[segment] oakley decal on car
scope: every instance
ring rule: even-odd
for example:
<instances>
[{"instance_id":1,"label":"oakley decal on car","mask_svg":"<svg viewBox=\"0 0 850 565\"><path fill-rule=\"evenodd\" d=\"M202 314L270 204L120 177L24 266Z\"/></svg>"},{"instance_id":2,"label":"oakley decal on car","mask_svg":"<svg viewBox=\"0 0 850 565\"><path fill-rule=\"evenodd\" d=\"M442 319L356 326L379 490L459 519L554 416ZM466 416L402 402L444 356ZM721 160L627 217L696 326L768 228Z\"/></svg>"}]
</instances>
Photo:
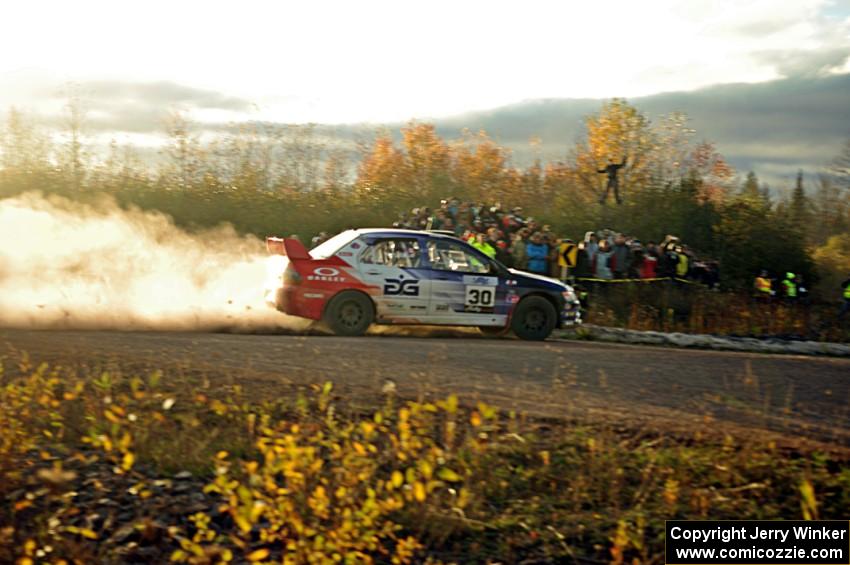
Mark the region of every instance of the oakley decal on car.
<instances>
[{"instance_id":1,"label":"oakley decal on car","mask_svg":"<svg viewBox=\"0 0 850 565\"><path fill-rule=\"evenodd\" d=\"M338 282L345 282L346 280L344 276L340 276L340 272L338 269L330 267L320 267L314 269L312 274L307 276L307 279L313 281Z\"/></svg>"}]
</instances>

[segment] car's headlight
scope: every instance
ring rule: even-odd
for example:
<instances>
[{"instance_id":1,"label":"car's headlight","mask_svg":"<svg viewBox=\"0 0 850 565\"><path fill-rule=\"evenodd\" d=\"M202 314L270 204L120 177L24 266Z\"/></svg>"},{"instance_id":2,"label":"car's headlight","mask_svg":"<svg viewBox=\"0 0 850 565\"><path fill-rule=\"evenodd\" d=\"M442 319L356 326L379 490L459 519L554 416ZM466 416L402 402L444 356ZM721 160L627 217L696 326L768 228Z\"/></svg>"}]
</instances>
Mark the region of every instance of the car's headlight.
<instances>
[{"instance_id":1,"label":"car's headlight","mask_svg":"<svg viewBox=\"0 0 850 565\"><path fill-rule=\"evenodd\" d=\"M575 302L577 299L576 295L573 289L569 289L562 292L562 295L567 302L570 303Z\"/></svg>"}]
</instances>

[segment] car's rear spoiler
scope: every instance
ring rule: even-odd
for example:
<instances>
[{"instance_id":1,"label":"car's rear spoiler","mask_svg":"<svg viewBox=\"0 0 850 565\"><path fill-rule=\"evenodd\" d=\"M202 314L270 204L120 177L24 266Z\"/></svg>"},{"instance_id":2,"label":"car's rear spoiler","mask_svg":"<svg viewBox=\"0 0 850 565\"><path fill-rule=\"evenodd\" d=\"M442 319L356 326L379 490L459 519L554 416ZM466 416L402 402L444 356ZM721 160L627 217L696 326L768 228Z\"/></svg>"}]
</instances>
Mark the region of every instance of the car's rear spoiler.
<instances>
[{"instance_id":1,"label":"car's rear spoiler","mask_svg":"<svg viewBox=\"0 0 850 565\"><path fill-rule=\"evenodd\" d=\"M291 260L308 260L312 258L308 251L298 239L292 238L282 238L271 236L266 238L266 247L270 254L282 255L287 257Z\"/></svg>"}]
</instances>

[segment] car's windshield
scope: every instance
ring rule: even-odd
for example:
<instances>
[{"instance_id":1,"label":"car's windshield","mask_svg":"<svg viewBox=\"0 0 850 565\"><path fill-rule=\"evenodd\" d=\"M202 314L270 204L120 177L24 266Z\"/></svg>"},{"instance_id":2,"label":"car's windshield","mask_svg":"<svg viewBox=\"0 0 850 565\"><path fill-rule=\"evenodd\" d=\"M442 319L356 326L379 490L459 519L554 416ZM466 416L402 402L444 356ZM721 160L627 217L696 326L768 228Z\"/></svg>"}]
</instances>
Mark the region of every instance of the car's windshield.
<instances>
[{"instance_id":1,"label":"car's windshield","mask_svg":"<svg viewBox=\"0 0 850 565\"><path fill-rule=\"evenodd\" d=\"M348 230L332 237L314 248L310 250L310 255L315 259L324 259L331 256L357 236L356 232L352 230Z\"/></svg>"}]
</instances>

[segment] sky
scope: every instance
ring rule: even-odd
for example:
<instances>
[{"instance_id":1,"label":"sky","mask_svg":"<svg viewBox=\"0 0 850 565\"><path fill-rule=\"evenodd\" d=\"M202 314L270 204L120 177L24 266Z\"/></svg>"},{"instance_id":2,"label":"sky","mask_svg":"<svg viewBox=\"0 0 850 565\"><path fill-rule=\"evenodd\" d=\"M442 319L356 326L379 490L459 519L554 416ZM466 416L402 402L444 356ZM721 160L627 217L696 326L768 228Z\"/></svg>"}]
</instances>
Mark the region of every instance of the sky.
<instances>
[{"instance_id":1,"label":"sky","mask_svg":"<svg viewBox=\"0 0 850 565\"><path fill-rule=\"evenodd\" d=\"M850 138L850 73L831 76L788 78L754 84L742 83L705 87L695 91L656 94L628 99L630 103L655 123L673 111L684 113L689 118L688 125L695 133L691 142L711 141L740 174L741 179L749 171L755 171L761 180L780 192L794 185L798 171L803 170L806 181L814 181ZM453 137L464 127L474 131L483 129L513 151L514 163L525 157L525 163L538 156L546 160L565 160L567 149L582 135L584 117L600 111L599 99L542 99L513 104L488 111L469 113L436 121L439 133L446 137ZM539 138L540 146L532 147L528 142L531 137Z\"/></svg>"},{"instance_id":2,"label":"sky","mask_svg":"<svg viewBox=\"0 0 850 565\"><path fill-rule=\"evenodd\" d=\"M632 98L673 91L688 91L719 84L748 83L850 72L850 0L650 0L540 1L346 0L203 2L184 0L61 1L15 0L5 3L0 32L0 107L13 104L39 112L58 112L62 104L56 93L68 82L78 83L93 102L90 113L97 120L131 107L138 118L170 106L185 107L203 122L254 119L288 122L376 123L438 118L540 98Z\"/></svg>"}]
</instances>

